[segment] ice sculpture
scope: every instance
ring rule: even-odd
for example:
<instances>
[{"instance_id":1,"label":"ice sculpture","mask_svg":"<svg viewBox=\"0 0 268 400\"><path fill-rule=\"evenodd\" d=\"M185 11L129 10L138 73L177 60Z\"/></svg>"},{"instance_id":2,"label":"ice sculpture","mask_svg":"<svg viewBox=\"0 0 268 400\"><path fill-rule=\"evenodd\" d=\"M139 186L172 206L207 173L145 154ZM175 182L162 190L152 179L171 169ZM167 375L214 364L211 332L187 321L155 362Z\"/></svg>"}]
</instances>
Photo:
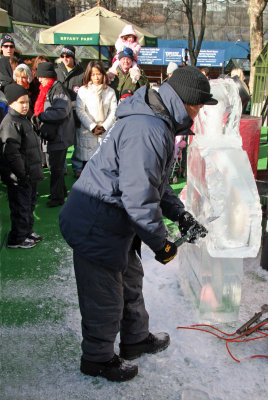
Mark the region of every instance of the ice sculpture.
<instances>
[{"instance_id":1,"label":"ice sculpture","mask_svg":"<svg viewBox=\"0 0 268 400\"><path fill-rule=\"evenodd\" d=\"M241 282L243 275L243 258L256 256L260 247L261 237L261 208L257 188L247 154L242 148L242 141L239 131L239 125L242 109L241 101L237 87L232 79L219 79L210 81L211 91L219 103L215 106L203 106L195 120L195 136L188 150L187 179L186 209L191 211L201 223L206 224L210 217L220 217L207 225L209 232L205 240L201 240L195 245L187 244L180 247L180 275L186 287L193 297L203 319L214 321L231 321L237 319L239 310L241 294Z\"/></svg>"}]
</instances>

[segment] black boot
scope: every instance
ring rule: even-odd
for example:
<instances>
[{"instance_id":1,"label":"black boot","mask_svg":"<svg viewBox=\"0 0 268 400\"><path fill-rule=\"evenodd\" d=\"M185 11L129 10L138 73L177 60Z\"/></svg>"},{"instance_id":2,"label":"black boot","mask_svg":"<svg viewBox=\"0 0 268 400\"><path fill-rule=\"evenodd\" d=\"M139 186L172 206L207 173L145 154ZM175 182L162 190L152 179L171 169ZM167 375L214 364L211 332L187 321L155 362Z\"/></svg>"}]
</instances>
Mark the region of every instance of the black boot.
<instances>
[{"instance_id":1,"label":"black boot","mask_svg":"<svg viewBox=\"0 0 268 400\"><path fill-rule=\"evenodd\" d=\"M140 342L133 344L128 344L120 343L120 357L128 360L132 360L140 356L144 353L156 353L166 349L170 343L170 338L168 333L162 332L154 335L150 332L147 338Z\"/></svg>"},{"instance_id":2,"label":"black boot","mask_svg":"<svg viewBox=\"0 0 268 400\"><path fill-rule=\"evenodd\" d=\"M115 354L112 359L106 362L92 362L85 359L81 356L81 364L80 368L81 372L87 375L94 376L94 377L99 376L106 378L107 380L120 382L129 380L135 377L138 373L138 367L122 360L120 357Z\"/></svg>"}]
</instances>

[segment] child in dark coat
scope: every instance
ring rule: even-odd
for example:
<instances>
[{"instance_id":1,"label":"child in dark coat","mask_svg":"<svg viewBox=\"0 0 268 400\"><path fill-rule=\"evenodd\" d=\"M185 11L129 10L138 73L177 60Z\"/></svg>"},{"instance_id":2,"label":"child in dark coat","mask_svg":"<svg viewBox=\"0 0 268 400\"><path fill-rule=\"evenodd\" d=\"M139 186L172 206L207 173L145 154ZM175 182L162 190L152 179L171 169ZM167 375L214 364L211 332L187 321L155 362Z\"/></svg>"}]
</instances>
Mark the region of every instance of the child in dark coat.
<instances>
[{"instance_id":1,"label":"child in dark coat","mask_svg":"<svg viewBox=\"0 0 268 400\"><path fill-rule=\"evenodd\" d=\"M9 109L8 113L3 120L0 126L1 170L1 176L2 180L7 186L7 190L10 210L11 226L11 230L8 236L7 248L21 248L25 249L34 247L36 243L42 240L41 236L37 234L33 231L34 218L33 213L35 207L37 196L37 182L43 179L43 171L41 163L41 158L40 141L37 135L34 131L31 123L26 116L29 109L29 99L27 90L22 86L15 84L11 84L5 87L5 94L9 105Z\"/></svg>"}]
</instances>

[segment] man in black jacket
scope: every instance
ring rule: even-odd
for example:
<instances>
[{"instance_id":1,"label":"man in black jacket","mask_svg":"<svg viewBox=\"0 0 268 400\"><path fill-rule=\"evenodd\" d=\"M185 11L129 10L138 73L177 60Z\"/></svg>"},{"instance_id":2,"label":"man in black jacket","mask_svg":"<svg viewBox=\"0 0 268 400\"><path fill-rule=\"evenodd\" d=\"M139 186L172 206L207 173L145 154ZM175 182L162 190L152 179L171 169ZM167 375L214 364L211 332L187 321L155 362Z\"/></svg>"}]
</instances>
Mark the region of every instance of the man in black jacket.
<instances>
[{"instance_id":1,"label":"man in black jacket","mask_svg":"<svg viewBox=\"0 0 268 400\"><path fill-rule=\"evenodd\" d=\"M67 194L64 178L64 164L66 157L68 147L72 146L74 142L75 126L72 109L72 104L67 91L63 84L56 79L57 77L53 64L48 62L38 63L36 74L41 84L40 92L41 96L37 98L35 106L39 106L37 117L40 127L41 137L47 141L47 151L49 156L50 174L50 200L47 204L48 207L56 207L62 205ZM42 96L42 92L46 95Z\"/></svg>"},{"instance_id":2,"label":"man in black jacket","mask_svg":"<svg viewBox=\"0 0 268 400\"><path fill-rule=\"evenodd\" d=\"M0 126L1 170L1 176L2 180L7 186L11 223L11 230L8 236L8 242L7 247L12 248L21 248L25 249L34 247L36 243L42 240L41 236L37 234L33 231L34 218L33 213L35 207L37 196L37 182L43 179L43 171L41 163L41 155L40 142L38 137L34 131L31 123L26 117L29 107L29 99L27 90L21 86L16 84L11 84L6 86L5 93L9 106L9 111L3 120Z\"/></svg>"},{"instance_id":3,"label":"man in black jacket","mask_svg":"<svg viewBox=\"0 0 268 400\"><path fill-rule=\"evenodd\" d=\"M75 50L74 46L70 45L65 45L61 51L61 61L56 68L57 78L67 89L69 93L72 102L73 110L76 126L77 129L80 125L80 122L76 115L76 98L78 90L83 84L84 71L80 64L76 63L75 56ZM72 167L75 177L79 177L81 173L83 165L82 161L77 158L76 153L76 147L74 144L74 150L71 161L72 163Z\"/></svg>"},{"instance_id":4,"label":"man in black jacket","mask_svg":"<svg viewBox=\"0 0 268 400\"><path fill-rule=\"evenodd\" d=\"M3 33L1 38L0 45L1 50L0 61L0 88L3 92L5 86L12 83L13 79L13 72L9 61L10 57L14 56L15 49L15 45L14 40L11 35L7 34L8 33Z\"/></svg>"}]
</instances>

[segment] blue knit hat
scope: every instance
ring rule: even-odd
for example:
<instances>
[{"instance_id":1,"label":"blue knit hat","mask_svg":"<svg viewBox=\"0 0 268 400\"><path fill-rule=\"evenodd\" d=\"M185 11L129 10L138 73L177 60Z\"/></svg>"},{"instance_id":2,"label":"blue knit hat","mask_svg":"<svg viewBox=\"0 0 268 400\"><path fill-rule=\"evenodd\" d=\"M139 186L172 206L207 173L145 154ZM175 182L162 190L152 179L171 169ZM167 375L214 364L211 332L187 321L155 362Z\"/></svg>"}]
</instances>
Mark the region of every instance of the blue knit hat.
<instances>
[{"instance_id":1,"label":"blue knit hat","mask_svg":"<svg viewBox=\"0 0 268 400\"><path fill-rule=\"evenodd\" d=\"M130 48L126 47L124 47L123 51L122 51L118 54L118 58L119 60L124 57L127 57L131 59L132 60L134 59L133 52L134 51Z\"/></svg>"}]
</instances>

